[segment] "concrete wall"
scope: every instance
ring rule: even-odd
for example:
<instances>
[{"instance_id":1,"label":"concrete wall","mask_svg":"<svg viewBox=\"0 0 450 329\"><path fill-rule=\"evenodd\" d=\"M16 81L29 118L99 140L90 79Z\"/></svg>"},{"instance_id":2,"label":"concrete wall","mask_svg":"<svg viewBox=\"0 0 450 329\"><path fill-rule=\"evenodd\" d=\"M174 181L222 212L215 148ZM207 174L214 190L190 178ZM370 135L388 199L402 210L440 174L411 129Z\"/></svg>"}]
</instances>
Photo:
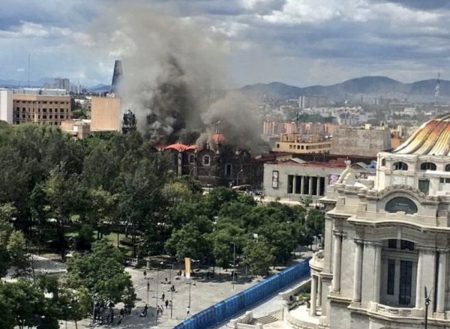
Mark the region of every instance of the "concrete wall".
<instances>
[{"instance_id":1,"label":"concrete wall","mask_svg":"<svg viewBox=\"0 0 450 329\"><path fill-rule=\"evenodd\" d=\"M389 129L370 129L348 128L339 128L334 133L331 144L331 154L351 155L370 156L376 157L377 153L381 151L388 150L391 148L390 133Z\"/></svg>"},{"instance_id":2,"label":"concrete wall","mask_svg":"<svg viewBox=\"0 0 450 329\"><path fill-rule=\"evenodd\" d=\"M324 196L294 193L288 193L288 175L312 177L325 177L325 193L326 195L329 183L329 175L340 175L345 168L340 167L335 168L316 166L303 166L299 164L264 164L264 180L263 184L264 194L269 197L285 199L294 199L299 200L302 198L309 198L315 200ZM273 172L278 170L278 188L273 187Z\"/></svg>"},{"instance_id":3,"label":"concrete wall","mask_svg":"<svg viewBox=\"0 0 450 329\"><path fill-rule=\"evenodd\" d=\"M114 131L121 131L121 103L119 98L109 97L93 97L91 101L91 132Z\"/></svg>"}]
</instances>

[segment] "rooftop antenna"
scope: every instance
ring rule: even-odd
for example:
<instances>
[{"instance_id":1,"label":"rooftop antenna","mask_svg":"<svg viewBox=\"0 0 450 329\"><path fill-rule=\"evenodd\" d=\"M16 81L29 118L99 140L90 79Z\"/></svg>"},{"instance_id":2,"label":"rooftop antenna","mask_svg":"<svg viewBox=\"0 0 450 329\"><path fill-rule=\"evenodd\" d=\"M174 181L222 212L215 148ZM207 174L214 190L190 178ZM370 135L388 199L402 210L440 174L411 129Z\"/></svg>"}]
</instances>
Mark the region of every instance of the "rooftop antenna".
<instances>
[{"instance_id":1,"label":"rooftop antenna","mask_svg":"<svg viewBox=\"0 0 450 329\"><path fill-rule=\"evenodd\" d=\"M28 62L27 77L27 85L29 89L31 87L30 82L30 68L31 64L30 66L31 58L31 53L28 53Z\"/></svg>"}]
</instances>

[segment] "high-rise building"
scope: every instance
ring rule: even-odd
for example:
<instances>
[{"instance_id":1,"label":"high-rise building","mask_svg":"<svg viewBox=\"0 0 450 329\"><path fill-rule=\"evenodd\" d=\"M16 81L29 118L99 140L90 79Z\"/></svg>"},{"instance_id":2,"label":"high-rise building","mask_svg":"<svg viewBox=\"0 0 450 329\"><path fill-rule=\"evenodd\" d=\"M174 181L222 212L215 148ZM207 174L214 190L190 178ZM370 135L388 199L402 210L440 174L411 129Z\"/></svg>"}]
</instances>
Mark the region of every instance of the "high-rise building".
<instances>
[{"instance_id":1,"label":"high-rise building","mask_svg":"<svg viewBox=\"0 0 450 329\"><path fill-rule=\"evenodd\" d=\"M66 78L56 78L54 79L53 88L58 89L64 89L68 93L71 91L70 80Z\"/></svg>"}]
</instances>

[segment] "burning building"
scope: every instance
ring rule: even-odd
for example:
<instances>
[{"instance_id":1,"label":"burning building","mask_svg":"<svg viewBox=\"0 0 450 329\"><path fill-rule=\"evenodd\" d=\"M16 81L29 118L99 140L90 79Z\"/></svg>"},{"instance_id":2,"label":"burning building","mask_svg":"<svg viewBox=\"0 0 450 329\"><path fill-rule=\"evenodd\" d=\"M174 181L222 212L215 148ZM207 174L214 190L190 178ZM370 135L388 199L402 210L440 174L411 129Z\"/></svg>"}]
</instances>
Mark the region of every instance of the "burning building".
<instances>
[{"instance_id":1,"label":"burning building","mask_svg":"<svg viewBox=\"0 0 450 329\"><path fill-rule=\"evenodd\" d=\"M259 158L252 157L251 153L247 150L228 144L223 134L215 132L207 142L189 145L178 143L172 144L161 148L161 152L166 152L172 155L172 162L174 170L178 176L188 175L196 178L205 186L232 186L248 184L254 186L258 186L262 183L263 171L263 161Z\"/></svg>"}]
</instances>

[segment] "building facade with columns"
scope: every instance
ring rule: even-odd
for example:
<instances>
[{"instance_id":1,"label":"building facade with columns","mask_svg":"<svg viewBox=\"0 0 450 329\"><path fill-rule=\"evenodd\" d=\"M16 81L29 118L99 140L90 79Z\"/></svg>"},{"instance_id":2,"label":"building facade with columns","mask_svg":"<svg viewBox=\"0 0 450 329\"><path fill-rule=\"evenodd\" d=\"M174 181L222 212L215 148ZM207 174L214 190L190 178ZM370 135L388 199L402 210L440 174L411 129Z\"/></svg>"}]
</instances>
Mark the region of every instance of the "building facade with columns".
<instances>
[{"instance_id":1,"label":"building facade with columns","mask_svg":"<svg viewBox=\"0 0 450 329\"><path fill-rule=\"evenodd\" d=\"M350 166L346 168L335 185L330 186L325 197L321 200L327 207L324 248L314 255L310 263L312 276L310 313L320 319L319 327L337 329L354 329L423 328L425 319L425 289L429 298L428 317L428 328L450 328L450 264L449 260L450 214L450 115L445 115L428 121L406 141L392 152L382 152L378 154L376 178L372 181L358 179Z\"/></svg>"}]
</instances>

